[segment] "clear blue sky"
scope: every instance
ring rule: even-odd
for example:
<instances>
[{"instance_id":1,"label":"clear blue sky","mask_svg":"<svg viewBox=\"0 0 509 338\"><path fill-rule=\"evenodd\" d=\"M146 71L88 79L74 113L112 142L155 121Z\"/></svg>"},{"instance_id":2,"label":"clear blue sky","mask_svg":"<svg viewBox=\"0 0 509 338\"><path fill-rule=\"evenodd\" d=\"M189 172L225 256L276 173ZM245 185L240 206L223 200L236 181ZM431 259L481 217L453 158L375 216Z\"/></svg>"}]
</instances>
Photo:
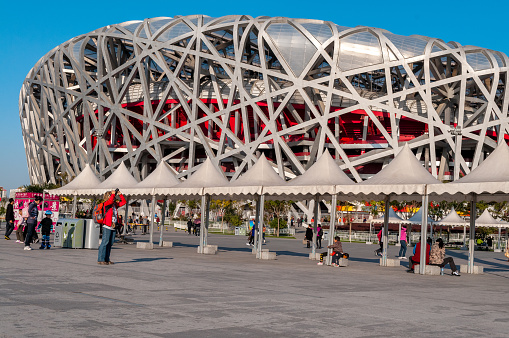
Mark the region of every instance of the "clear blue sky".
<instances>
[{"instance_id":1,"label":"clear blue sky","mask_svg":"<svg viewBox=\"0 0 509 338\"><path fill-rule=\"evenodd\" d=\"M0 24L0 91L2 120L0 124L0 186L10 189L29 183L26 159L20 128L18 108L18 96L23 81L30 68L44 55L54 47L76 36L110 24L153 17L198 14L203 14L215 17L232 14L247 14L255 17L265 15L328 20L340 25L352 27L362 25L383 28L396 34L407 35L416 34L440 38L447 42L456 41L464 45L474 45L509 53L508 26L504 18L509 9L509 5L504 1L499 0L482 3L470 0L457 2L437 1L307 1L303 2L283 0L277 1L223 1L121 1L117 2L101 1L55 1L50 2L40 1L9 1L2 4L2 18Z\"/></svg>"}]
</instances>

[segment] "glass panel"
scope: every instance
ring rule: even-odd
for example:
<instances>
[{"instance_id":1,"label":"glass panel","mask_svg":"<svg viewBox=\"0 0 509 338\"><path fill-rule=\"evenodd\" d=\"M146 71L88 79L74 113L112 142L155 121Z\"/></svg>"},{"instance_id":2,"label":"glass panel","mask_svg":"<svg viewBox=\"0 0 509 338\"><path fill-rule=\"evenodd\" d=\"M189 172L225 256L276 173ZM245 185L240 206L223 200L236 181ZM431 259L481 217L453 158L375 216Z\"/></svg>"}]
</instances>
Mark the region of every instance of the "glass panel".
<instances>
[{"instance_id":1,"label":"glass panel","mask_svg":"<svg viewBox=\"0 0 509 338\"><path fill-rule=\"evenodd\" d=\"M150 30L152 34L153 34L159 29L168 23L173 21L175 19L169 18L165 18L163 19L159 19L151 20L149 23Z\"/></svg>"},{"instance_id":2,"label":"glass panel","mask_svg":"<svg viewBox=\"0 0 509 338\"><path fill-rule=\"evenodd\" d=\"M192 31L190 27L186 24L182 22L170 27L160 35L157 39L157 41L163 42L171 40L181 35L188 33Z\"/></svg>"},{"instance_id":3,"label":"glass panel","mask_svg":"<svg viewBox=\"0 0 509 338\"><path fill-rule=\"evenodd\" d=\"M132 33L137 29L139 25L143 23L142 21L131 21L127 22L119 24L121 26L126 29Z\"/></svg>"},{"instance_id":4,"label":"glass panel","mask_svg":"<svg viewBox=\"0 0 509 338\"><path fill-rule=\"evenodd\" d=\"M488 59L484 54L480 53L467 53L466 56L467 61L472 68L477 71L478 70L482 70L491 68L491 64Z\"/></svg>"},{"instance_id":5,"label":"glass panel","mask_svg":"<svg viewBox=\"0 0 509 338\"><path fill-rule=\"evenodd\" d=\"M427 42L418 38L405 36L397 35L390 33L383 33L395 46L401 53L405 58L410 58L415 56L422 55L427 44Z\"/></svg>"},{"instance_id":6,"label":"glass panel","mask_svg":"<svg viewBox=\"0 0 509 338\"><path fill-rule=\"evenodd\" d=\"M328 26L324 24L308 23L302 23L302 26L322 44L331 37L332 37L332 32Z\"/></svg>"},{"instance_id":7,"label":"glass panel","mask_svg":"<svg viewBox=\"0 0 509 338\"><path fill-rule=\"evenodd\" d=\"M315 46L303 35L294 27L285 23L272 24L267 28L267 32L270 36L278 49L285 59L296 76L299 76L310 61L317 50Z\"/></svg>"},{"instance_id":8,"label":"glass panel","mask_svg":"<svg viewBox=\"0 0 509 338\"><path fill-rule=\"evenodd\" d=\"M363 32L350 35L340 40L340 46L339 67L344 71L376 64L382 63L382 54L378 38L368 32Z\"/></svg>"}]
</instances>

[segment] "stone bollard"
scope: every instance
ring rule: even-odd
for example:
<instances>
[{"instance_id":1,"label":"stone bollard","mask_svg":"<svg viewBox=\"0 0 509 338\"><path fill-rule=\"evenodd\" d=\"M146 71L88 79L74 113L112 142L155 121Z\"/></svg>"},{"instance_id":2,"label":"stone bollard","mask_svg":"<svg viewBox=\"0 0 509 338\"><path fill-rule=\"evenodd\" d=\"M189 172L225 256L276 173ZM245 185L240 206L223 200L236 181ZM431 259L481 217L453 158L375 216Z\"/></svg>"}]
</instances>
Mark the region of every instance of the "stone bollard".
<instances>
[{"instance_id":1,"label":"stone bollard","mask_svg":"<svg viewBox=\"0 0 509 338\"><path fill-rule=\"evenodd\" d=\"M138 242L135 244L137 244L136 248L139 249L153 249L153 243L143 242Z\"/></svg>"},{"instance_id":2,"label":"stone bollard","mask_svg":"<svg viewBox=\"0 0 509 338\"><path fill-rule=\"evenodd\" d=\"M389 267L400 266L400 260L398 259L387 259L387 266ZM380 266L382 266L382 258L380 258Z\"/></svg>"},{"instance_id":3,"label":"stone bollard","mask_svg":"<svg viewBox=\"0 0 509 338\"><path fill-rule=\"evenodd\" d=\"M320 260L320 253L314 253L316 254L310 253L309 255L309 259L312 260Z\"/></svg>"},{"instance_id":4,"label":"stone bollard","mask_svg":"<svg viewBox=\"0 0 509 338\"><path fill-rule=\"evenodd\" d=\"M163 241L163 247L173 247L173 242Z\"/></svg>"},{"instance_id":5,"label":"stone bollard","mask_svg":"<svg viewBox=\"0 0 509 338\"><path fill-rule=\"evenodd\" d=\"M276 252L269 252L268 250L266 251L262 251L261 255L261 259L268 260L275 260L277 255L276 256Z\"/></svg>"},{"instance_id":6,"label":"stone bollard","mask_svg":"<svg viewBox=\"0 0 509 338\"><path fill-rule=\"evenodd\" d=\"M474 265L473 268L473 273L471 274L484 274L484 270L483 266L478 265ZM468 265L464 264L466 265L460 265L460 272L464 274L468 273Z\"/></svg>"},{"instance_id":7,"label":"stone bollard","mask_svg":"<svg viewBox=\"0 0 509 338\"><path fill-rule=\"evenodd\" d=\"M338 265L341 267L347 267L348 265L348 259L344 258L340 258L338 262Z\"/></svg>"}]
</instances>

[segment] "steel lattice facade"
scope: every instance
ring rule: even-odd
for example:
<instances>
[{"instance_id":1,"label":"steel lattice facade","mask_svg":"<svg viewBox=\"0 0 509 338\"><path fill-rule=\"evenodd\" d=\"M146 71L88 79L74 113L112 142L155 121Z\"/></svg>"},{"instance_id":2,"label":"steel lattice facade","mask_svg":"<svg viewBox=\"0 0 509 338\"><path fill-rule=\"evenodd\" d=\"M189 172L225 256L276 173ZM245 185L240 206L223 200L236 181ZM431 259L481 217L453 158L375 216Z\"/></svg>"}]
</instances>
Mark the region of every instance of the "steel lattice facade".
<instances>
[{"instance_id":1,"label":"steel lattice facade","mask_svg":"<svg viewBox=\"0 0 509 338\"><path fill-rule=\"evenodd\" d=\"M324 21L300 19L240 16L213 18L200 15L170 18L156 18L111 25L69 40L46 54L29 73L22 87L19 100L20 116L31 181L40 183L77 175L90 162L100 176L107 177L123 160L138 179L144 178L160 160L166 161L182 176L192 173L208 155L232 180L252 165L261 152L271 159L277 171L287 179L303 173L324 149L328 149L342 168L358 181L377 173L407 141L420 161L439 179L451 180L474 169L496 145L508 136L507 56L503 53L422 36L399 36L377 28L364 27L348 28Z\"/></svg>"}]
</instances>

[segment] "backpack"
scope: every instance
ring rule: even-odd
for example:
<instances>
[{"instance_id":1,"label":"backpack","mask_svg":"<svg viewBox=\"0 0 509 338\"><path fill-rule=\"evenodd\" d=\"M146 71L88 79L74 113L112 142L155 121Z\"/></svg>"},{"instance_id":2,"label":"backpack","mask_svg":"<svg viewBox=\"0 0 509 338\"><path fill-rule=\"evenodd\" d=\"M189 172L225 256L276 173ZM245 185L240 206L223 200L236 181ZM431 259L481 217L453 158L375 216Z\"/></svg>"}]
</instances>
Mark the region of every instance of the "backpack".
<instances>
[{"instance_id":1,"label":"backpack","mask_svg":"<svg viewBox=\"0 0 509 338\"><path fill-rule=\"evenodd\" d=\"M100 224L104 224L104 221L107 211L104 205L104 202L102 202L98 204L93 208L92 216L95 223Z\"/></svg>"},{"instance_id":2,"label":"backpack","mask_svg":"<svg viewBox=\"0 0 509 338\"><path fill-rule=\"evenodd\" d=\"M318 233L318 236L322 237L323 235L323 231L321 228Z\"/></svg>"}]
</instances>

